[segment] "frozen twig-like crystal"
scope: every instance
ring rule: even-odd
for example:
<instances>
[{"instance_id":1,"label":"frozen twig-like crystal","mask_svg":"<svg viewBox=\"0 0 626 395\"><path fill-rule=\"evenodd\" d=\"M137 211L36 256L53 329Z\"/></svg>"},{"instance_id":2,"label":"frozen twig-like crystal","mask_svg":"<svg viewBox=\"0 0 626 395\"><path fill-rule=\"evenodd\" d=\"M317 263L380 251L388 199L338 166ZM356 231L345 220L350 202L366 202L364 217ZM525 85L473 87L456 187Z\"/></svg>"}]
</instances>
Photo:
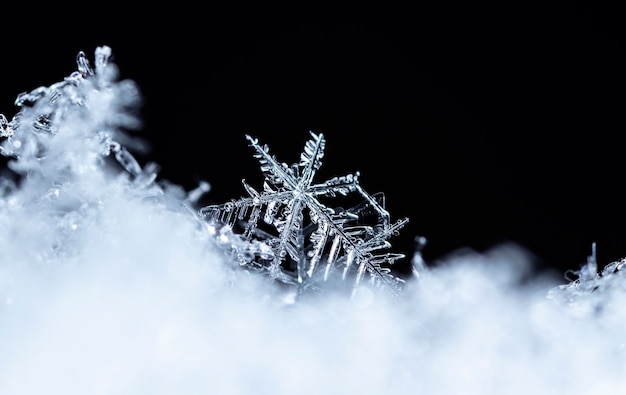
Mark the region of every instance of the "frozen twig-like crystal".
<instances>
[{"instance_id":1,"label":"frozen twig-like crystal","mask_svg":"<svg viewBox=\"0 0 626 395\"><path fill-rule=\"evenodd\" d=\"M258 140L246 134L247 140L260 164L265 180L262 191L257 191L243 180L243 185L249 196L222 204L203 207L199 212L214 231L218 229L223 244L237 256L241 265L266 272L273 279L296 286L299 292L309 289L319 290L322 283L338 278L342 281L351 281L351 289L356 289L367 275L372 283L396 293L401 287L403 280L391 274L389 266L399 259L404 258L404 254L377 252L391 246L387 239L398 234L399 230L409 221L405 218L391 224L389 212L384 208L384 194L369 195L359 184L359 173L335 177L319 184L313 183L315 173L321 167L326 141L323 134L311 133L298 162L290 166L280 162L269 152L269 146L259 144ZM355 193L363 199L362 203L348 210L328 207L317 198L343 196ZM370 223L365 222L366 217L375 219Z\"/></svg>"}]
</instances>

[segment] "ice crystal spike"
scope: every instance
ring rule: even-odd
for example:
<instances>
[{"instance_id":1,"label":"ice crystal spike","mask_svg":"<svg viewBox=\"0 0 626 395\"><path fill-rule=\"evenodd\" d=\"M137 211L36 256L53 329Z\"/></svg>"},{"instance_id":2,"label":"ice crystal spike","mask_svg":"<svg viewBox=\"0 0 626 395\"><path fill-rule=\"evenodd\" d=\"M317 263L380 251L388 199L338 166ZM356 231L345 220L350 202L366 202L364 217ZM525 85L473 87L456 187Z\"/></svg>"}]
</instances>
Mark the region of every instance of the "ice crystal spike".
<instances>
[{"instance_id":1,"label":"ice crystal spike","mask_svg":"<svg viewBox=\"0 0 626 395\"><path fill-rule=\"evenodd\" d=\"M219 244L236 256L242 266L264 272L273 279L297 287L299 294L306 290L320 291L325 283L350 281L352 291L361 285L367 275L370 283L395 293L401 289L403 280L393 275L388 266L405 257L402 253L382 253L378 251L392 246L387 239L396 234L408 221L407 217L391 224L389 212L384 208L384 194L369 195L359 184L359 173L335 177L321 183L313 183L316 171L321 167L326 141L323 134L311 132L298 161L290 166L280 162L270 153L267 145L260 144L256 138L245 135L264 175L264 184L260 192L242 180L243 185L249 196L217 205L206 206L200 209L199 214L207 223L210 231L217 235ZM347 210L328 207L318 199L356 194L364 200L358 205Z\"/></svg>"}]
</instances>

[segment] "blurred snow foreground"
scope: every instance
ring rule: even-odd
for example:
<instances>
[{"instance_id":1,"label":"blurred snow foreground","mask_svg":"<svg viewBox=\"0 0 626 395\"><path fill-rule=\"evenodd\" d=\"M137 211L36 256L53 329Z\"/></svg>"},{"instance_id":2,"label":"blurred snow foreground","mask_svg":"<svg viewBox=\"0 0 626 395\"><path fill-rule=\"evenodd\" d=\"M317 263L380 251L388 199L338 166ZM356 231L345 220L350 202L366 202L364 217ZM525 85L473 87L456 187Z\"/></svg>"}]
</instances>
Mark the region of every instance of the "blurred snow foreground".
<instances>
[{"instance_id":1,"label":"blurred snow foreground","mask_svg":"<svg viewBox=\"0 0 626 395\"><path fill-rule=\"evenodd\" d=\"M561 285L548 275L527 278L532 266L529 253L514 245L503 245L485 253L469 251L452 255L428 269L417 250L412 257L413 277L393 276L391 266L402 254L381 252L406 221L391 222L381 194L370 195L358 185L358 172L316 184L312 181L323 155L325 136L312 132L298 163L288 166L278 162L255 138L247 137L267 181L260 192L244 182L248 197L214 206L196 207L201 195L210 191L206 181L190 192L157 176L157 164L140 165L130 151L142 147L129 134L140 127L140 92L132 81L119 80L109 47L96 49L93 67L81 51L77 58L78 70L58 83L17 96L18 113L10 120L0 114L1 154L11 159L0 179L0 394L202 394L295 393L580 394L615 393L625 386L626 303L622 261L611 263L599 272L594 251L572 280ZM364 201L345 211L330 207L321 199L355 193Z\"/></svg>"}]
</instances>

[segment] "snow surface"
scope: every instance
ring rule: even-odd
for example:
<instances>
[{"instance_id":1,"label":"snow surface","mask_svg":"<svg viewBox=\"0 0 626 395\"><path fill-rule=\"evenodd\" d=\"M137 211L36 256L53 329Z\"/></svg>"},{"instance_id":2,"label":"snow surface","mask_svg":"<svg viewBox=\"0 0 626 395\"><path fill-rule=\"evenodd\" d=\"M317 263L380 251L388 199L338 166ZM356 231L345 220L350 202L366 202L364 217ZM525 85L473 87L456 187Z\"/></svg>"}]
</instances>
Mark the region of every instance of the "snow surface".
<instances>
[{"instance_id":1,"label":"snow surface","mask_svg":"<svg viewBox=\"0 0 626 395\"><path fill-rule=\"evenodd\" d=\"M596 394L621 392L625 384L624 328L626 324L625 294L620 287L607 288L588 304L584 296L573 306L546 295L559 280L551 276L529 277L532 267L530 254L514 245L503 245L484 253L460 251L415 279L409 279L399 299L365 288L352 297L333 292L293 302L283 289L254 274L238 269L215 248L186 194L174 185L143 179L142 171L131 174L106 164L118 151L114 142L125 140L122 129L138 126L117 94L133 89L129 81L118 81L97 67L93 85L86 68L67 92L79 95L68 101L22 108L21 129L3 124L5 154L11 145L19 154L3 177L0 199L0 394L294 394L423 394ZM30 129L32 111L49 110L55 129L45 133Z\"/></svg>"}]
</instances>

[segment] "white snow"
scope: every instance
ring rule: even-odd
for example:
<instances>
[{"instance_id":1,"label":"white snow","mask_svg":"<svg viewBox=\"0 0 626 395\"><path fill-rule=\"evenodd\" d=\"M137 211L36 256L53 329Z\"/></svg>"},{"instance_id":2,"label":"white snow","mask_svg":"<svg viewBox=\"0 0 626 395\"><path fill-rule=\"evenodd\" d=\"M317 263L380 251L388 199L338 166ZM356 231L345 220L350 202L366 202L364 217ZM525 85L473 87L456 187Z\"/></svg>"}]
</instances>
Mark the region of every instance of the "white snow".
<instances>
[{"instance_id":1,"label":"white snow","mask_svg":"<svg viewBox=\"0 0 626 395\"><path fill-rule=\"evenodd\" d=\"M0 194L0 394L81 394L346 394L618 394L626 385L624 345L626 318L625 295L619 286L600 292L603 309L575 309L545 296L560 278L526 276L531 268L530 254L514 245L504 245L482 254L466 251L449 257L416 280L409 280L399 300L365 288L350 299L343 293L321 295L298 301L265 278L239 269L211 247L210 236L175 187L159 190L153 184L119 174L103 164L107 146L88 132L107 129L115 142L121 139L116 125L129 119L122 111L129 103L115 102L116 85L105 79L99 96L90 89L86 105L55 107L60 132L48 135L22 128L12 138L5 130L4 139L26 143L31 151L22 151L26 163L12 166L23 179ZM37 143L47 155L36 157Z\"/></svg>"}]
</instances>

